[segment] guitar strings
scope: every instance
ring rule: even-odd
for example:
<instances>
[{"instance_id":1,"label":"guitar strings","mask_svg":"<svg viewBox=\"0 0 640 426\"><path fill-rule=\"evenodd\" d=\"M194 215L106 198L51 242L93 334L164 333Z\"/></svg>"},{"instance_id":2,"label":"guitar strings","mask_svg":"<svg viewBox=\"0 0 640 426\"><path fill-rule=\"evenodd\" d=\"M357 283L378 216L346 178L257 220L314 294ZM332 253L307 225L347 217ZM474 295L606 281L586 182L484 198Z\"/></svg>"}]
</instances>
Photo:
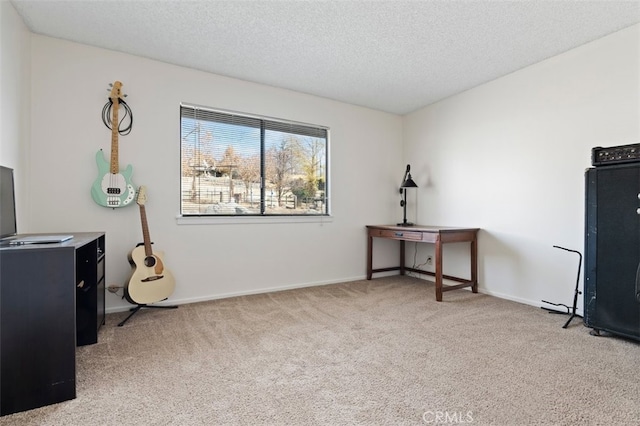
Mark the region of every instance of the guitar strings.
<instances>
[{"instance_id":1,"label":"guitar strings","mask_svg":"<svg viewBox=\"0 0 640 426\"><path fill-rule=\"evenodd\" d=\"M119 104L123 106L124 110L123 116L118 124L118 133L123 136L127 135L131 132L133 124L133 118L132 111L128 105L123 99L119 99ZM110 97L107 102L104 106L102 112L102 120L106 127L110 130L112 129L111 118L111 114L113 106L113 101ZM127 126L123 128L122 124L127 117L129 117L128 124Z\"/></svg>"}]
</instances>

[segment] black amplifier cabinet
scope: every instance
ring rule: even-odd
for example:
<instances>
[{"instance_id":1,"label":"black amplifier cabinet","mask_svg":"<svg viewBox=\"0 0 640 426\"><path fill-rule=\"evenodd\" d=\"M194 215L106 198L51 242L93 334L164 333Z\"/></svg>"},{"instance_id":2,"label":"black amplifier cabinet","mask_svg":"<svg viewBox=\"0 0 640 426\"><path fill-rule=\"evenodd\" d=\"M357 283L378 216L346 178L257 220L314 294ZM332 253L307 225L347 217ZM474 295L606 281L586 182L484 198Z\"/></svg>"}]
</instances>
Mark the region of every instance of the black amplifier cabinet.
<instances>
[{"instance_id":1,"label":"black amplifier cabinet","mask_svg":"<svg viewBox=\"0 0 640 426\"><path fill-rule=\"evenodd\" d=\"M601 330L636 340L640 340L640 171L640 163L634 163L586 169L585 235L584 314L584 324L597 332Z\"/></svg>"},{"instance_id":2,"label":"black amplifier cabinet","mask_svg":"<svg viewBox=\"0 0 640 426\"><path fill-rule=\"evenodd\" d=\"M630 144L619 146L609 147L605 148L601 147L596 147L592 148L592 165L597 167L600 166L605 166L635 162L640 162L640 144Z\"/></svg>"}]
</instances>

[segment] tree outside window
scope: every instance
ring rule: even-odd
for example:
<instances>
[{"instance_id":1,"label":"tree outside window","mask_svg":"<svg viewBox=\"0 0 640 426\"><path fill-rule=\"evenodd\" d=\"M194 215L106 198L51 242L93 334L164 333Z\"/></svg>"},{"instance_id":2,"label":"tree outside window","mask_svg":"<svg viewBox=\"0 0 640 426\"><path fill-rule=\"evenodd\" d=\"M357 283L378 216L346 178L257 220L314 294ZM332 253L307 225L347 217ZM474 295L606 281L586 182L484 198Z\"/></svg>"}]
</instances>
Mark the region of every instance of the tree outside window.
<instances>
[{"instance_id":1,"label":"tree outside window","mask_svg":"<svg viewBox=\"0 0 640 426\"><path fill-rule=\"evenodd\" d=\"M251 215L255 216L278 215L328 215L329 207L327 188L328 152L328 128L191 106L181 105L181 215L186 216L193 215L224 216Z\"/></svg>"}]
</instances>

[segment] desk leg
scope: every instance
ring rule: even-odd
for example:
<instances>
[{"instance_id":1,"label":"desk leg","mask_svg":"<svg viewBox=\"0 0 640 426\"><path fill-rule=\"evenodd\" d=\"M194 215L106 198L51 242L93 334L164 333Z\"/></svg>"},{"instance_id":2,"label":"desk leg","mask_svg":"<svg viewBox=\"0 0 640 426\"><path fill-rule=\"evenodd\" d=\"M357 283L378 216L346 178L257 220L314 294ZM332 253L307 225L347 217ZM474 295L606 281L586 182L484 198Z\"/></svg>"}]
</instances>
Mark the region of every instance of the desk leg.
<instances>
[{"instance_id":1,"label":"desk leg","mask_svg":"<svg viewBox=\"0 0 640 426\"><path fill-rule=\"evenodd\" d=\"M400 271L400 275L405 275L405 242L404 240L400 240L400 263L399 261L400 268L399 266Z\"/></svg>"},{"instance_id":2,"label":"desk leg","mask_svg":"<svg viewBox=\"0 0 640 426\"><path fill-rule=\"evenodd\" d=\"M475 238L471 241L470 245L471 255L470 253L471 261L471 272L472 290L473 294L478 292L478 277L477 270L478 266L477 261L477 239Z\"/></svg>"},{"instance_id":3,"label":"desk leg","mask_svg":"<svg viewBox=\"0 0 640 426\"><path fill-rule=\"evenodd\" d=\"M369 232L368 236L367 249L367 280L371 280L372 278L372 250L373 238Z\"/></svg>"},{"instance_id":4,"label":"desk leg","mask_svg":"<svg viewBox=\"0 0 640 426\"><path fill-rule=\"evenodd\" d=\"M435 244L435 283L436 297L436 301L442 301L443 293L443 268L442 247L442 243L439 237Z\"/></svg>"}]
</instances>

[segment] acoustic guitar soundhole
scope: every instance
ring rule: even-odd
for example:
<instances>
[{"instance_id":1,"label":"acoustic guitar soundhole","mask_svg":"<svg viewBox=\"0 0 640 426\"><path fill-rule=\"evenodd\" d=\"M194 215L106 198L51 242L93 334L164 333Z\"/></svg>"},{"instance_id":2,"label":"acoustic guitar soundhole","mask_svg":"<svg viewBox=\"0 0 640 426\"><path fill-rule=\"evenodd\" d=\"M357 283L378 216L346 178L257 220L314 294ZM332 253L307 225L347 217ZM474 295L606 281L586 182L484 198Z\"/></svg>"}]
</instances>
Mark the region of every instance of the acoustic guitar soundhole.
<instances>
[{"instance_id":1,"label":"acoustic guitar soundhole","mask_svg":"<svg viewBox=\"0 0 640 426\"><path fill-rule=\"evenodd\" d=\"M155 257L151 256L147 256L144 261L145 266L150 267L151 267L155 266L156 262L156 261Z\"/></svg>"}]
</instances>

